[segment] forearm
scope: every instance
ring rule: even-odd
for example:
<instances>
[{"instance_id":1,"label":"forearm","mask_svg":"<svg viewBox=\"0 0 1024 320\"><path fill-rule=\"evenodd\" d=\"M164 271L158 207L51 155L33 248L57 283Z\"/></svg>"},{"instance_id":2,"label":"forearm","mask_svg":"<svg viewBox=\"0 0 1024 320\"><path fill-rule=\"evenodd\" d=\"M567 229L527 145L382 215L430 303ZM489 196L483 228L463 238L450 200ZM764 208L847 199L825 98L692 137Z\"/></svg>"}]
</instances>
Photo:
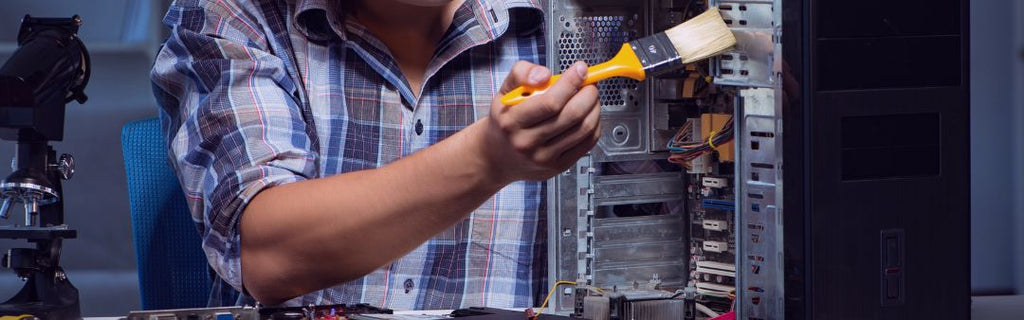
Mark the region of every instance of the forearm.
<instances>
[{"instance_id":1,"label":"forearm","mask_svg":"<svg viewBox=\"0 0 1024 320\"><path fill-rule=\"evenodd\" d=\"M433 146L379 169L360 171L269 188L255 197L244 211L241 222L242 262L243 281L250 293L265 303L276 303L295 296L358 278L410 251L431 237L454 224L500 189L506 183L487 173L485 161L471 152L477 140L467 138L475 131L474 125Z\"/></svg>"},{"instance_id":2,"label":"forearm","mask_svg":"<svg viewBox=\"0 0 1024 320\"><path fill-rule=\"evenodd\" d=\"M597 88L591 85L580 88L586 75L586 64L577 63L542 95L535 96L514 107L505 106L495 97L488 116L437 144L379 169L348 173L326 178L277 186L261 192L248 204L241 218L242 281L251 294L263 303L274 304L299 295L358 278L403 255L458 221L509 182L520 180L541 181L566 170L593 148L600 136L600 108L597 102ZM551 73L542 67L523 62L516 64L497 97L520 85L538 86L546 82Z\"/></svg>"}]
</instances>

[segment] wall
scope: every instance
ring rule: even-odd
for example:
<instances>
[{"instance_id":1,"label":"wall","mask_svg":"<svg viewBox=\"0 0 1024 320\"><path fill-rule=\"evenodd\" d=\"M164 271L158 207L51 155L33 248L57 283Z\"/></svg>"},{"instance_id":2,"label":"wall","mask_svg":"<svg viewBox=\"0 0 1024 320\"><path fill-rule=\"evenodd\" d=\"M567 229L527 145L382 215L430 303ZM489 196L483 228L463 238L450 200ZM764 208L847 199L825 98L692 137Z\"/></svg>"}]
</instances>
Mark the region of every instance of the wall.
<instances>
[{"instance_id":1,"label":"wall","mask_svg":"<svg viewBox=\"0 0 1024 320\"><path fill-rule=\"evenodd\" d=\"M1017 293L1024 293L1024 0L1018 0L1015 7L1016 17L1014 30L1016 40L1014 49L1016 53L1015 65L1013 71L1015 87L1015 102L1013 108L1015 112L1014 122L1015 134L1013 135L1015 143L1015 156L1012 164L1015 174L1015 188L1012 194L1015 199L1014 221L1015 231L1015 250L1012 254L1016 257L1014 267L1016 278L1015 284Z\"/></svg>"},{"instance_id":2,"label":"wall","mask_svg":"<svg viewBox=\"0 0 1024 320\"><path fill-rule=\"evenodd\" d=\"M1019 128L1023 123L1013 117L1021 108L1014 108L1014 75L1012 66L1014 61L1014 31L1021 16L1015 14L1014 1L971 1L971 111L972 237L972 286L976 293L1004 293L1015 291L1015 263L1015 239L1020 240L1016 235L1020 230L1011 222L1015 220L1014 209L1019 193L1012 174L1020 169L1020 162L1014 160L1014 150L1018 150Z\"/></svg>"}]
</instances>

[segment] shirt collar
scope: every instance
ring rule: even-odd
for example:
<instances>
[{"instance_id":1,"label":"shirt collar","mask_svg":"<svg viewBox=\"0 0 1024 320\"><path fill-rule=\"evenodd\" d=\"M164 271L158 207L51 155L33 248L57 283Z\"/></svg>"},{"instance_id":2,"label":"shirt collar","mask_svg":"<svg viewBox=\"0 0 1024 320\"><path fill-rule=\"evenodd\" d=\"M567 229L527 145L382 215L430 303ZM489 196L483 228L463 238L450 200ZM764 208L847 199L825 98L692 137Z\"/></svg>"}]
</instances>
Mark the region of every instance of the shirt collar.
<instances>
[{"instance_id":1,"label":"shirt collar","mask_svg":"<svg viewBox=\"0 0 1024 320\"><path fill-rule=\"evenodd\" d=\"M344 26L344 15L342 1L338 0L298 0L294 3L292 21L294 28L311 40L318 41L324 41L329 39L334 36L344 40L346 37Z\"/></svg>"},{"instance_id":2,"label":"shirt collar","mask_svg":"<svg viewBox=\"0 0 1024 320\"><path fill-rule=\"evenodd\" d=\"M317 41L324 41L336 36L343 40L347 39L344 21L345 12L341 0L297 0L294 5L292 20L295 28L307 38ZM538 0L465 0L465 4L474 14L479 25L484 27L487 35L490 40L498 38L508 30L511 11L515 9L527 9L527 15L531 15L539 25L543 23L543 15L542 6Z\"/></svg>"},{"instance_id":3,"label":"shirt collar","mask_svg":"<svg viewBox=\"0 0 1024 320\"><path fill-rule=\"evenodd\" d=\"M493 40L501 36L508 30L510 23L510 11L517 9L526 9L528 15L538 16L542 17L543 13L540 5L534 0L465 0L470 9L472 9L478 22L487 32L489 39ZM542 23L542 19L535 19L538 24Z\"/></svg>"}]
</instances>

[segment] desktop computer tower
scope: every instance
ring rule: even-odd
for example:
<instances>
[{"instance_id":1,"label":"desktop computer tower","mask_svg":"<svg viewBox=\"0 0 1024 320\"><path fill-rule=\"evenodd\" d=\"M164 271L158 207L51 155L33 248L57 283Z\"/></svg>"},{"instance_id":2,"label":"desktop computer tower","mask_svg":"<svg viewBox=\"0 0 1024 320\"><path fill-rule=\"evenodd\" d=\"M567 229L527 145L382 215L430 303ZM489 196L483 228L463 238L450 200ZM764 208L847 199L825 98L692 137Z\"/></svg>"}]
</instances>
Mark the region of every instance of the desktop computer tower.
<instances>
[{"instance_id":1,"label":"desktop computer tower","mask_svg":"<svg viewBox=\"0 0 1024 320\"><path fill-rule=\"evenodd\" d=\"M783 60L799 90L783 107L785 186L783 225L785 319L968 319L970 315L970 228L968 2L956 0L926 1L809 1L783 0Z\"/></svg>"},{"instance_id":2,"label":"desktop computer tower","mask_svg":"<svg viewBox=\"0 0 1024 320\"><path fill-rule=\"evenodd\" d=\"M665 30L709 8L717 8L738 39L736 47L713 59L688 65L684 70L639 82L617 79L600 83L603 136L597 147L574 167L548 181L548 273L551 286L560 279L576 282L575 288L560 288L551 299L551 308L560 313L592 313L597 289L626 301L688 296L716 314L734 309L740 319L965 319L969 317L969 246L968 25L967 2L958 0L894 2L884 1L744 0L550 0L546 2L548 65L558 72L576 60L598 63L612 56L623 42ZM623 312L658 311L669 314L677 304L647 304ZM733 137L726 143L707 145L724 133Z\"/></svg>"}]
</instances>

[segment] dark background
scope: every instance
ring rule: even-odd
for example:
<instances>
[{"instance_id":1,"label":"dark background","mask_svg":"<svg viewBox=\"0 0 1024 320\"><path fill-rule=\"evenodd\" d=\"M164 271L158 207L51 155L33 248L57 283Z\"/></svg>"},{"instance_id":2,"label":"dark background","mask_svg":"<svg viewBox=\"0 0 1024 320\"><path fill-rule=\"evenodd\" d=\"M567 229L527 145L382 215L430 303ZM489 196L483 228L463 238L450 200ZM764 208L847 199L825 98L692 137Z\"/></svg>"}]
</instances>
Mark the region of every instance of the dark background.
<instances>
[{"instance_id":1,"label":"dark background","mask_svg":"<svg viewBox=\"0 0 1024 320\"><path fill-rule=\"evenodd\" d=\"M0 3L0 60L5 60L15 47L14 43L21 16L26 13L38 16L59 16L82 15L84 22L80 32L93 58L93 77L87 91L91 99L84 105L71 104L68 108L65 142L54 145L58 151L74 154L78 167L75 178L65 184L67 222L79 230L80 238L66 242L63 259L70 278L81 290L83 314L87 316L122 315L139 306L127 195L120 143L120 129L126 122L157 115L148 77L153 56L166 33L159 21L169 0L5 0ZM1005 294L1024 293L1024 0L988 0L971 2L971 114L972 288L975 294ZM10 297L23 284L11 272L0 273L0 300ZM6 163L13 153L13 142L0 142L0 163ZM3 250L23 243L0 241ZM7 175L10 170L3 164L0 174Z\"/></svg>"}]
</instances>

